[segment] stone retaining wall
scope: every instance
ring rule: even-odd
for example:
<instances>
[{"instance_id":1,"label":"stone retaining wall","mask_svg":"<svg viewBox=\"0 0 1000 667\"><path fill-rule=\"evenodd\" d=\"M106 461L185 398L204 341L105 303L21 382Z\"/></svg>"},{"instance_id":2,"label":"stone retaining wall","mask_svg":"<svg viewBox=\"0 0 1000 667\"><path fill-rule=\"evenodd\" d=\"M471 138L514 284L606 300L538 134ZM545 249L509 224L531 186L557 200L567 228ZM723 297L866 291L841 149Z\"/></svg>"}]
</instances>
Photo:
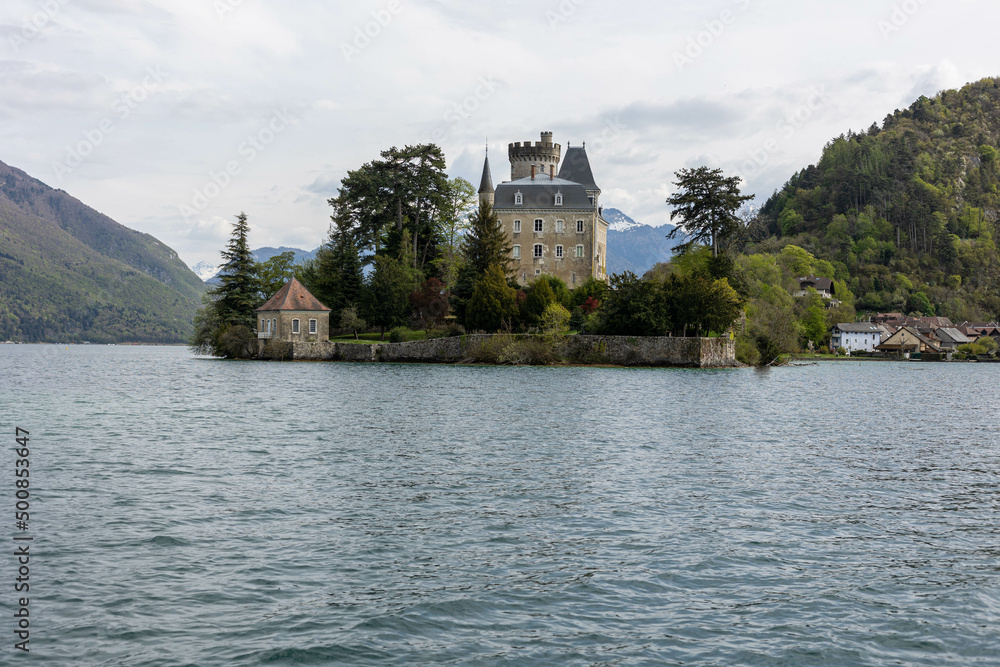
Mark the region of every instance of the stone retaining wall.
<instances>
[{"instance_id":1,"label":"stone retaining wall","mask_svg":"<svg viewBox=\"0 0 1000 667\"><path fill-rule=\"evenodd\" d=\"M556 354L566 362L584 364L604 364L622 366L641 366L719 368L737 367L734 340L726 338L618 337L612 336L581 336L557 337L553 339ZM469 335L456 337L398 343L355 344L328 341L291 343L291 353L279 357L269 354L267 348L262 351L262 358L290 358L296 360L365 362L428 363L459 363L472 361L479 347L493 340L492 335Z\"/></svg>"}]
</instances>

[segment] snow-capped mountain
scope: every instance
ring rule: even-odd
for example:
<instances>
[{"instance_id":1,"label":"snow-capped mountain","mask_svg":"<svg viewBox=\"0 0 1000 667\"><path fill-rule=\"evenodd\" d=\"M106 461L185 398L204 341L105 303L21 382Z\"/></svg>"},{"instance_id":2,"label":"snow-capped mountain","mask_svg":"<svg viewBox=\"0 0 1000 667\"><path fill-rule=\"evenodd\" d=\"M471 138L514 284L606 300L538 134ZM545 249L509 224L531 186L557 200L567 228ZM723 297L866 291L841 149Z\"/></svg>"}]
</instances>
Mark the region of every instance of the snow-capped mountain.
<instances>
[{"instance_id":1,"label":"snow-capped mountain","mask_svg":"<svg viewBox=\"0 0 1000 667\"><path fill-rule=\"evenodd\" d=\"M203 281L207 281L215 276L218 272L220 267L211 263L202 261L190 267L193 272Z\"/></svg>"},{"instance_id":2,"label":"snow-capped mountain","mask_svg":"<svg viewBox=\"0 0 1000 667\"><path fill-rule=\"evenodd\" d=\"M283 246L278 248L270 247L263 247L252 251L255 262L264 262L279 254L290 251L295 253L295 264L302 264L309 260L314 259L319 248L314 249L310 251ZM213 286L218 283L217 276L222 267L204 261L189 267L205 282Z\"/></svg>"},{"instance_id":3,"label":"snow-capped mountain","mask_svg":"<svg viewBox=\"0 0 1000 667\"><path fill-rule=\"evenodd\" d=\"M671 261L673 247L684 240L683 238L668 240L665 235L674 228L671 224L655 227L637 222L618 209L605 208L602 215L609 223L607 260L609 273L621 273L627 270L641 276L656 264Z\"/></svg>"},{"instance_id":4,"label":"snow-capped mountain","mask_svg":"<svg viewBox=\"0 0 1000 667\"><path fill-rule=\"evenodd\" d=\"M642 226L641 224L637 222L621 211L613 208L603 210L603 218L609 222L609 231L622 232Z\"/></svg>"}]
</instances>

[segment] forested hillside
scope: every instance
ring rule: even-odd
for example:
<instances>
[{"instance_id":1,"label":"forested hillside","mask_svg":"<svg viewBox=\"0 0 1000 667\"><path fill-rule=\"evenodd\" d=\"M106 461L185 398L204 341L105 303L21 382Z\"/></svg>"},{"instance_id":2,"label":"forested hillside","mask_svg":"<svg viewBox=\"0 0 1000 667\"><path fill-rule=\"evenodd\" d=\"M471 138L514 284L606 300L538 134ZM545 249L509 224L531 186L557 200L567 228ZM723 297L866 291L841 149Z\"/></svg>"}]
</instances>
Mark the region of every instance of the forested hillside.
<instances>
[{"instance_id":1,"label":"forested hillside","mask_svg":"<svg viewBox=\"0 0 1000 667\"><path fill-rule=\"evenodd\" d=\"M28 342L184 342L192 330L191 321L206 288L169 247L149 235L126 228L61 191L53 189L17 169L0 163L0 339Z\"/></svg>"},{"instance_id":2,"label":"forested hillside","mask_svg":"<svg viewBox=\"0 0 1000 667\"><path fill-rule=\"evenodd\" d=\"M947 316L955 321L1000 319L1000 260L995 243L1000 202L1000 157L1000 80L987 78L956 91L945 91L932 98L921 97L907 109L893 113L864 132L844 134L827 145L819 162L799 172L763 206L757 229L769 237L749 249L754 253L775 252L792 243L831 264L834 275L828 276L845 282L854 296L859 314L865 311L898 311Z\"/></svg>"}]
</instances>

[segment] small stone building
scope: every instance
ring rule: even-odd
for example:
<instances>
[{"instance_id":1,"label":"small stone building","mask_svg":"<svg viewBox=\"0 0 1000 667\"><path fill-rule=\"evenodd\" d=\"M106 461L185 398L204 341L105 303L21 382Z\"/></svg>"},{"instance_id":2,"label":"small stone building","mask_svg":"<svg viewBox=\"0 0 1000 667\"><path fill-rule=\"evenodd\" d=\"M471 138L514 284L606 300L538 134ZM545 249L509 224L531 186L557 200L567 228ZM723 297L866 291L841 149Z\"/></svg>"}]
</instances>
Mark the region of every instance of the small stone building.
<instances>
[{"instance_id":1,"label":"small stone building","mask_svg":"<svg viewBox=\"0 0 1000 667\"><path fill-rule=\"evenodd\" d=\"M297 279L293 278L262 306L256 310L258 330L258 337L261 341L274 340L289 342L313 342L329 340L329 321L331 309L315 298Z\"/></svg>"}]
</instances>

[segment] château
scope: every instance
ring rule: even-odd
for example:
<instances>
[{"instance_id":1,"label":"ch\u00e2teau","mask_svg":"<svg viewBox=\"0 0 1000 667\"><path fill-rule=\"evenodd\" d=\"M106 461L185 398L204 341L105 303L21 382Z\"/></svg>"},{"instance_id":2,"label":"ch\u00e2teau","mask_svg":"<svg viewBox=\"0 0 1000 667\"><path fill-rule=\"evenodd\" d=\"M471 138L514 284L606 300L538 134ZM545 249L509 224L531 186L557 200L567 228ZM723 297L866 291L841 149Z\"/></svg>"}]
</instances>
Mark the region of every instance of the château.
<instances>
[{"instance_id":1,"label":"ch\u00e2teau","mask_svg":"<svg viewBox=\"0 0 1000 667\"><path fill-rule=\"evenodd\" d=\"M603 281L607 280L607 242L608 222L603 218L600 200L601 189L597 186L586 151L586 145L567 148L564 160L561 145L553 143L553 132L542 132L540 142L511 143L508 148L512 179L494 187L488 155L485 160L479 195L481 200L492 205L513 248L513 260L517 279L524 285L545 273L559 277L571 288L592 277Z\"/></svg>"}]
</instances>

